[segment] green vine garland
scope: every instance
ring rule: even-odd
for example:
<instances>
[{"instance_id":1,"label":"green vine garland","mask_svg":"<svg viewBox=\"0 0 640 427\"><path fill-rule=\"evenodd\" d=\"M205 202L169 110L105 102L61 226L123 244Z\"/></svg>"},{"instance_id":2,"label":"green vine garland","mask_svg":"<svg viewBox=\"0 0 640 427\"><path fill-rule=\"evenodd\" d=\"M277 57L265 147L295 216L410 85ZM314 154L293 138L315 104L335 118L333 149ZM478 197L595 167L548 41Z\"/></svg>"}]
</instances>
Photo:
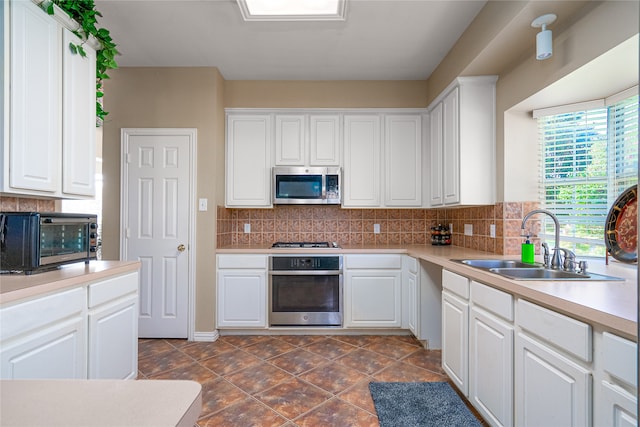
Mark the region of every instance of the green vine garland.
<instances>
[{"instance_id":1,"label":"green vine garland","mask_svg":"<svg viewBox=\"0 0 640 427\"><path fill-rule=\"evenodd\" d=\"M94 0L52 0L52 2L48 2L43 5L48 14L54 15L54 4L58 6L80 25L80 28L74 32L78 37L85 41L81 44L77 45L70 43L70 49L85 58L86 54L82 45L92 36L100 43L101 47L96 53L96 109L97 123L101 124L108 112L104 111L102 104L102 98L104 95L102 88L104 79L108 79L108 70L119 68L114 58L118 53L116 46L111 37L109 31L103 28L97 28L97 18L102 16L100 12L95 9Z\"/></svg>"}]
</instances>

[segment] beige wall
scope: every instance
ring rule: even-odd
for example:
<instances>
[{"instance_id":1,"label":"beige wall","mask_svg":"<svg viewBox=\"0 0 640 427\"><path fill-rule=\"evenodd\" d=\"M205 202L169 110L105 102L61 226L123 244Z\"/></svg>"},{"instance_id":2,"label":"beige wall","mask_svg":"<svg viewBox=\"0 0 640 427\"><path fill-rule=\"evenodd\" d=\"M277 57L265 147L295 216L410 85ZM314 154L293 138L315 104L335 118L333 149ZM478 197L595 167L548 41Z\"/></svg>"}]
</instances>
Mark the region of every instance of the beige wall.
<instances>
[{"instance_id":1,"label":"beige wall","mask_svg":"<svg viewBox=\"0 0 640 427\"><path fill-rule=\"evenodd\" d=\"M215 206L223 200L224 146L223 80L216 68L123 68L112 71L110 79L105 82L105 108L109 114L104 126L103 154L104 170L104 186L103 259L119 259L120 165L120 128L172 127L197 129L197 172L196 197L209 199L209 211L197 212L196 219L196 331L210 331L214 330L215 269L214 258L216 229Z\"/></svg>"},{"instance_id":2,"label":"beige wall","mask_svg":"<svg viewBox=\"0 0 640 427\"><path fill-rule=\"evenodd\" d=\"M536 135L530 123L522 123L522 127L516 122L507 123L508 117L521 117L521 113L509 114L509 110L519 103L571 73L637 34L639 27L639 3L635 1L605 1L594 7L588 5L588 13L578 15L574 23L563 31L554 34L554 56L549 60L537 61L532 54L523 62L507 73L500 76L497 87L497 101L496 140L498 151L498 200L509 201L520 201L531 200L527 187L531 190L532 180L524 183L519 179L510 179L518 169L518 164L527 174L528 166L538 166L528 158L523 158L522 144ZM612 81L612 88L608 95L614 94L616 83ZM628 59L637 64L638 57ZM611 80L616 79L612 73ZM515 174L516 178L523 178Z\"/></svg>"},{"instance_id":3,"label":"beige wall","mask_svg":"<svg viewBox=\"0 0 640 427\"><path fill-rule=\"evenodd\" d=\"M470 75L493 74L499 75L496 91L496 107L497 201L511 202L535 200L537 195L537 166L536 149L537 137L535 123L526 120L522 113L509 113L510 109L548 86L573 72L638 33L639 2L635 1L489 1L449 53L428 79L428 102L432 100L458 75ZM554 55L550 60L539 61L534 58L536 29L531 28L530 24L534 18L546 13L556 13L558 21L551 25L554 39ZM637 62L637 57L629 60ZM608 94L616 93L614 89Z\"/></svg>"}]
</instances>

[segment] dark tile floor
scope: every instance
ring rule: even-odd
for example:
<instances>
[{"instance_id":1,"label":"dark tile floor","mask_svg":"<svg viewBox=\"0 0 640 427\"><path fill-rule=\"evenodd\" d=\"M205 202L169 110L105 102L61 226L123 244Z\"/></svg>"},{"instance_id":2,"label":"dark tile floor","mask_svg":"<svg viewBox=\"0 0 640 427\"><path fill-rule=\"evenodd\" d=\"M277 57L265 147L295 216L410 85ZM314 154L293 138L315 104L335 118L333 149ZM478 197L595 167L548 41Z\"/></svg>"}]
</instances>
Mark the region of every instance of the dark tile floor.
<instances>
[{"instance_id":1,"label":"dark tile floor","mask_svg":"<svg viewBox=\"0 0 640 427\"><path fill-rule=\"evenodd\" d=\"M139 379L188 379L200 382L203 388L203 402L201 415L198 423L200 427L247 426L378 426L378 420L368 387L370 381L448 381L442 369L440 351L423 349L417 341L408 336L340 336L282 335L278 336L223 336L214 342L195 342L165 339L140 339L139 344Z\"/></svg>"}]
</instances>

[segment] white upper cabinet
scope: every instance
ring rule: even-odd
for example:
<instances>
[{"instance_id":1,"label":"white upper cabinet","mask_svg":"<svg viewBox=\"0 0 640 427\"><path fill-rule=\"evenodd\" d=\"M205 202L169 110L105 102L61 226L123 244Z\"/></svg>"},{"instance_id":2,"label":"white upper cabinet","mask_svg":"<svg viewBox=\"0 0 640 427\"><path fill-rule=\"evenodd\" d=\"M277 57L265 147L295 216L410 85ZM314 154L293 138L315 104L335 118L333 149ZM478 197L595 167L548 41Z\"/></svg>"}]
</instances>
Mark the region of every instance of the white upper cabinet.
<instances>
[{"instance_id":1,"label":"white upper cabinet","mask_svg":"<svg viewBox=\"0 0 640 427\"><path fill-rule=\"evenodd\" d=\"M343 207L422 207L422 114L405 112L400 113L386 112L381 114L344 115L344 162Z\"/></svg>"},{"instance_id":2,"label":"white upper cabinet","mask_svg":"<svg viewBox=\"0 0 640 427\"><path fill-rule=\"evenodd\" d=\"M275 151L274 166L340 166L340 154L341 150L340 139L340 115L336 114L275 114L275 138L274 145Z\"/></svg>"},{"instance_id":3,"label":"white upper cabinet","mask_svg":"<svg viewBox=\"0 0 640 427\"><path fill-rule=\"evenodd\" d=\"M341 162L340 115L336 114L309 114L309 166L340 166Z\"/></svg>"},{"instance_id":4,"label":"white upper cabinet","mask_svg":"<svg viewBox=\"0 0 640 427\"><path fill-rule=\"evenodd\" d=\"M430 167L430 206L451 205L479 205L495 203L496 180L495 173L495 88L496 76L458 77L429 107L430 121L429 159Z\"/></svg>"},{"instance_id":5,"label":"white upper cabinet","mask_svg":"<svg viewBox=\"0 0 640 427\"><path fill-rule=\"evenodd\" d=\"M275 115L275 165L281 166L282 165L305 166L305 115Z\"/></svg>"},{"instance_id":6,"label":"white upper cabinet","mask_svg":"<svg viewBox=\"0 0 640 427\"><path fill-rule=\"evenodd\" d=\"M418 207L422 206L422 126L421 115L415 114L407 114L403 115L385 115L385 122L384 154L385 161L385 205L392 207L407 207L411 206Z\"/></svg>"},{"instance_id":7,"label":"white upper cabinet","mask_svg":"<svg viewBox=\"0 0 640 427\"><path fill-rule=\"evenodd\" d=\"M78 44L82 41L68 29L63 29L63 119L62 134L63 138L62 189L63 193L84 196L95 196L96 122L96 51L88 46L84 46L86 57L72 53L69 47L69 43Z\"/></svg>"},{"instance_id":8,"label":"white upper cabinet","mask_svg":"<svg viewBox=\"0 0 640 427\"><path fill-rule=\"evenodd\" d=\"M5 111L3 121L8 128L8 140L5 140L4 149L3 191L14 192L31 192L54 196L59 189L60 184L61 154L60 123L61 69L60 34L57 22L36 5L29 1L17 1L13 2L3 2L5 21L9 15L9 25L4 27L4 37L9 39L9 52L4 52L5 64L9 64L9 73L4 75L3 91L9 100L9 111Z\"/></svg>"},{"instance_id":9,"label":"white upper cabinet","mask_svg":"<svg viewBox=\"0 0 640 427\"><path fill-rule=\"evenodd\" d=\"M3 174L0 178L0 192L60 198L92 198L95 194L95 137L96 62L95 51L87 42L83 46L88 56L84 58L69 51L69 42L77 39L67 28L78 25L57 7L55 19L30 1L5 1L2 5L5 24L2 35L5 48L3 55L5 66L3 77L2 96L8 100L1 115L4 140L2 151Z\"/></svg>"},{"instance_id":10,"label":"white upper cabinet","mask_svg":"<svg viewBox=\"0 0 640 427\"><path fill-rule=\"evenodd\" d=\"M381 166L381 158L380 115L344 115L344 158L343 207L379 207L381 203L381 176L380 172Z\"/></svg>"},{"instance_id":11,"label":"white upper cabinet","mask_svg":"<svg viewBox=\"0 0 640 427\"><path fill-rule=\"evenodd\" d=\"M227 134L226 207L271 207L271 168L275 166L315 167L340 166L342 174L342 206L378 208L391 207L423 207L423 118L427 110L415 109L227 109Z\"/></svg>"},{"instance_id":12,"label":"white upper cabinet","mask_svg":"<svg viewBox=\"0 0 640 427\"><path fill-rule=\"evenodd\" d=\"M229 114L227 118L226 159L226 207L271 207L271 116L267 114Z\"/></svg>"}]
</instances>

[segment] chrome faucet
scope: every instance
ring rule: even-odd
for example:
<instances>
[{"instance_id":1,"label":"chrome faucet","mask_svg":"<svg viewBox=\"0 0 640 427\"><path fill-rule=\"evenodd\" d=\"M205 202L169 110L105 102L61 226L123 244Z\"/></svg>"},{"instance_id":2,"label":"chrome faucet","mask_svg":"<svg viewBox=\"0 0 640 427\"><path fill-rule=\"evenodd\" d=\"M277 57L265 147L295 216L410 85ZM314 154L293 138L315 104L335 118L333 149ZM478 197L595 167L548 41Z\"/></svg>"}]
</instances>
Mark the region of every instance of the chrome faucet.
<instances>
[{"instance_id":1,"label":"chrome faucet","mask_svg":"<svg viewBox=\"0 0 640 427\"><path fill-rule=\"evenodd\" d=\"M551 262L549 266L553 269L560 269L563 267L563 263L561 257L559 243L560 228L558 219L553 213L547 210L540 209L536 209L526 214L523 219L521 227L522 230L525 230L526 223L529 218L533 215L538 213L542 213L547 215L551 217L554 222L555 226L555 245L553 249L553 254L551 260ZM545 259L545 265L547 262Z\"/></svg>"}]
</instances>

